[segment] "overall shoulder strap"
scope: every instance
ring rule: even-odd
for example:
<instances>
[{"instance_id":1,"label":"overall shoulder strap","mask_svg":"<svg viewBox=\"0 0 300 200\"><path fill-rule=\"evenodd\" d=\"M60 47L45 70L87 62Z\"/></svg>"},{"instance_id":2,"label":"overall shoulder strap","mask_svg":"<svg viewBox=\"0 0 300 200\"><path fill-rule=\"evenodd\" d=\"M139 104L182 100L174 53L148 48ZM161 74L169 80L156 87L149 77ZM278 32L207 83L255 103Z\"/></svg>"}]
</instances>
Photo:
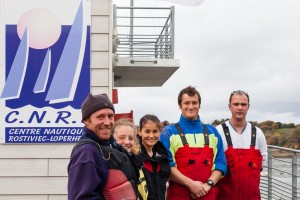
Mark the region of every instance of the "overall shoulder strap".
<instances>
[{"instance_id":1,"label":"overall shoulder strap","mask_svg":"<svg viewBox=\"0 0 300 200\"><path fill-rule=\"evenodd\" d=\"M184 133L182 129L178 123L175 123L175 126L178 132L180 137L183 144L184 145L188 144Z\"/></svg>"},{"instance_id":2,"label":"overall shoulder strap","mask_svg":"<svg viewBox=\"0 0 300 200\"><path fill-rule=\"evenodd\" d=\"M251 145L249 146L255 146L256 144L256 128L251 122Z\"/></svg>"},{"instance_id":3,"label":"overall shoulder strap","mask_svg":"<svg viewBox=\"0 0 300 200\"><path fill-rule=\"evenodd\" d=\"M226 140L228 145L232 146L232 142L230 134L229 129L225 122L224 123L223 121L222 126L225 136Z\"/></svg>"},{"instance_id":4,"label":"overall shoulder strap","mask_svg":"<svg viewBox=\"0 0 300 200\"><path fill-rule=\"evenodd\" d=\"M205 145L209 145L209 140L207 128L205 124L202 124L203 129L203 133L204 137Z\"/></svg>"},{"instance_id":5,"label":"overall shoulder strap","mask_svg":"<svg viewBox=\"0 0 300 200\"><path fill-rule=\"evenodd\" d=\"M83 145L86 144L91 144L97 146L97 147L101 154L104 160L109 161L111 157L111 153L114 153L118 155L119 152L116 150L110 147L106 146L102 146L100 145L95 141L91 139L87 138L82 138L84 139L79 140L79 142L74 146L72 150L71 155L75 152L78 147ZM116 156L116 161L118 164L122 162L119 158L119 156Z\"/></svg>"},{"instance_id":6,"label":"overall shoulder strap","mask_svg":"<svg viewBox=\"0 0 300 200\"><path fill-rule=\"evenodd\" d=\"M100 146L98 143L91 139L85 138L81 139L80 139L78 143L74 146L72 150L71 155L72 156L76 149L80 146L86 144L92 144L98 146Z\"/></svg>"},{"instance_id":7,"label":"overall shoulder strap","mask_svg":"<svg viewBox=\"0 0 300 200\"><path fill-rule=\"evenodd\" d=\"M179 124L177 123L176 122L175 126L180 136L181 140L183 144L183 145L188 144L184 133ZM209 140L207 128L205 124L202 124L203 128L203 133L204 137L205 145L209 145Z\"/></svg>"}]
</instances>

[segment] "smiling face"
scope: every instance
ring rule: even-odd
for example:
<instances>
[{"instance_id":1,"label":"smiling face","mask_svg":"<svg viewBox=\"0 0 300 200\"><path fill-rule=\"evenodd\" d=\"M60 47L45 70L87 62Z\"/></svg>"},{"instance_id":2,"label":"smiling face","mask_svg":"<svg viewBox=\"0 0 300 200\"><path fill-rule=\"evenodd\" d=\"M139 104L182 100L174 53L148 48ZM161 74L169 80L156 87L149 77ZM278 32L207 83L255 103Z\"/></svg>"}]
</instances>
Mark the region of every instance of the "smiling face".
<instances>
[{"instance_id":1,"label":"smiling face","mask_svg":"<svg viewBox=\"0 0 300 200\"><path fill-rule=\"evenodd\" d=\"M242 121L246 120L246 115L249 108L249 104L247 96L243 94L234 94L233 96L232 94L231 100L228 106L232 114L232 120L238 121Z\"/></svg>"},{"instance_id":2,"label":"smiling face","mask_svg":"<svg viewBox=\"0 0 300 200\"><path fill-rule=\"evenodd\" d=\"M89 117L83 121L87 128L94 132L97 135L99 139L104 140L109 140L110 136L111 128L113 127L114 121L114 114L113 110L109 108L105 108L97 111L91 114L90 117Z\"/></svg>"},{"instance_id":3,"label":"smiling face","mask_svg":"<svg viewBox=\"0 0 300 200\"><path fill-rule=\"evenodd\" d=\"M132 127L131 126L123 125L119 125L121 126L117 126L114 131L114 137L116 140L116 142L126 149L129 152L131 152L131 150L134 144L134 131Z\"/></svg>"},{"instance_id":4,"label":"smiling face","mask_svg":"<svg viewBox=\"0 0 300 200\"><path fill-rule=\"evenodd\" d=\"M196 94L192 96L190 96L187 94L183 94L182 96L182 100L180 106L179 106L181 110L183 116L188 119L192 120L196 120L198 117L199 110L200 108L200 104L198 95Z\"/></svg>"},{"instance_id":5,"label":"smiling face","mask_svg":"<svg viewBox=\"0 0 300 200\"><path fill-rule=\"evenodd\" d=\"M151 149L152 151L153 146L158 142L160 135L160 125L155 122L149 121L149 120L145 122L143 126L140 130L139 135L140 135L142 139L142 143L145 148L147 151Z\"/></svg>"}]
</instances>

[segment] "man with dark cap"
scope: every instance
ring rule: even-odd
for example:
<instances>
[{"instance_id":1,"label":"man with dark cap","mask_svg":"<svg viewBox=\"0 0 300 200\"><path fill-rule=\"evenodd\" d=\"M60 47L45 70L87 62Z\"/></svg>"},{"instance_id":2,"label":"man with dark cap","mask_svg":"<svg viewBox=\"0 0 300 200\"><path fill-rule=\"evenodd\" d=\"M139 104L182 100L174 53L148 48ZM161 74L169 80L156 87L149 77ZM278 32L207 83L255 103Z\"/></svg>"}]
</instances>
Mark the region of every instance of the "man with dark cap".
<instances>
[{"instance_id":1,"label":"man with dark cap","mask_svg":"<svg viewBox=\"0 0 300 200\"><path fill-rule=\"evenodd\" d=\"M84 101L81 107L82 115L82 121L85 125L83 128L83 134L81 139L74 147L71 154L70 162L68 166L68 200L80 200L87 199L91 200L112 199L136 199L136 184L138 180L138 172L127 153L121 146L117 144L115 140L111 135L111 128L113 127L115 110L113 105L106 94L95 95L89 94Z\"/></svg>"}]
</instances>

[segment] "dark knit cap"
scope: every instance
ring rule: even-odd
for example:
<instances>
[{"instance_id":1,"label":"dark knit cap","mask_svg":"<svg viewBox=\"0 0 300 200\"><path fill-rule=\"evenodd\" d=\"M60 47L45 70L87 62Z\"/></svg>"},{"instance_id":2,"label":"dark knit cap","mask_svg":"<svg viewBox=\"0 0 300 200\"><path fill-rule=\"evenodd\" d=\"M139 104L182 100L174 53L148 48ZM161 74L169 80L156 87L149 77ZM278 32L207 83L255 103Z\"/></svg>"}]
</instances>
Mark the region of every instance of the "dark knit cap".
<instances>
[{"instance_id":1,"label":"dark knit cap","mask_svg":"<svg viewBox=\"0 0 300 200\"><path fill-rule=\"evenodd\" d=\"M113 110L114 113L115 111L114 107L113 105L106 94L93 95L90 93L86 98L82 104L81 107L82 116L82 120L84 120L88 117L93 113L97 111L105 108L109 108Z\"/></svg>"}]
</instances>

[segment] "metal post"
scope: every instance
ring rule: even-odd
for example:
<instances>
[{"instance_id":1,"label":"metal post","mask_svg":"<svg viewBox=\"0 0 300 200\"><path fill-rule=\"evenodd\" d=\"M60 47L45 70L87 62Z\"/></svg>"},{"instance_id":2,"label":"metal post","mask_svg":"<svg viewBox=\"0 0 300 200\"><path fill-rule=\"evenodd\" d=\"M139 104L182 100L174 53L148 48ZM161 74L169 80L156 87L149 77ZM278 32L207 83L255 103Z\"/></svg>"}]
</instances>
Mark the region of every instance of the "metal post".
<instances>
[{"instance_id":1,"label":"metal post","mask_svg":"<svg viewBox=\"0 0 300 200\"><path fill-rule=\"evenodd\" d=\"M174 6L171 6L171 59L174 59L174 44L175 38L174 39L175 32L174 34L175 28L175 11Z\"/></svg>"},{"instance_id":2,"label":"metal post","mask_svg":"<svg viewBox=\"0 0 300 200\"><path fill-rule=\"evenodd\" d=\"M133 8L134 6L134 0L130 0L130 8L131 6L130 13L130 37L129 35L130 39L129 37L130 47L130 57L133 57L133 22L134 12L133 14L134 10Z\"/></svg>"},{"instance_id":3,"label":"metal post","mask_svg":"<svg viewBox=\"0 0 300 200\"><path fill-rule=\"evenodd\" d=\"M297 199L297 157L296 153L293 153L292 162L292 199Z\"/></svg>"},{"instance_id":4,"label":"metal post","mask_svg":"<svg viewBox=\"0 0 300 200\"><path fill-rule=\"evenodd\" d=\"M116 28L117 26L117 8L115 4L113 6L113 28Z\"/></svg>"},{"instance_id":5,"label":"metal post","mask_svg":"<svg viewBox=\"0 0 300 200\"><path fill-rule=\"evenodd\" d=\"M270 148L268 148L268 200L272 200L272 149Z\"/></svg>"}]
</instances>

